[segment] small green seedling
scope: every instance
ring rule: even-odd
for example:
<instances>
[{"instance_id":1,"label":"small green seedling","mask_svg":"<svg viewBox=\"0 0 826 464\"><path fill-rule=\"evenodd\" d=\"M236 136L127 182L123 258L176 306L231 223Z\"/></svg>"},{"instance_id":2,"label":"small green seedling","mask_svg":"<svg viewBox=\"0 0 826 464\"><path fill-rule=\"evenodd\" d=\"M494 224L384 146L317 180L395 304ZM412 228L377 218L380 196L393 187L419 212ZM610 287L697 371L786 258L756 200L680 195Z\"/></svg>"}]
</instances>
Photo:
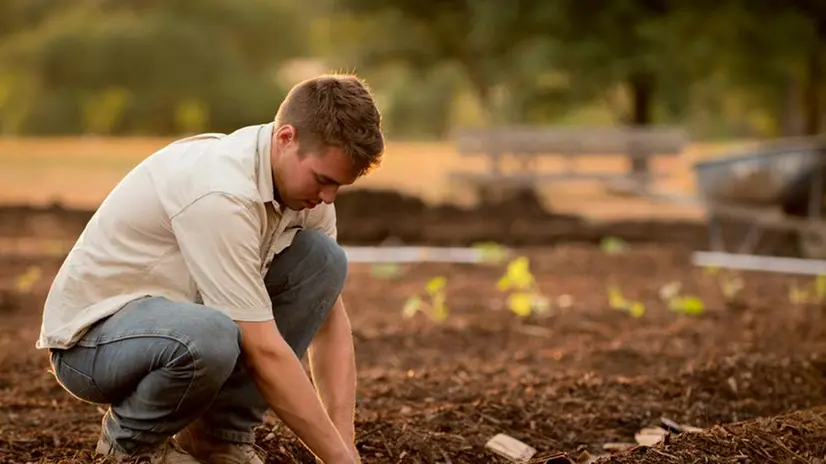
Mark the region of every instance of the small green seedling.
<instances>
[{"instance_id":1,"label":"small green seedling","mask_svg":"<svg viewBox=\"0 0 826 464\"><path fill-rule=\"evenodd\" d=\"M515 259L508 264L506 272L497 282L497 288L502 291L514 290L508 295L507 304L508 309L522 317L528 317L532 312L541 315L547 314L550 310L550 302L539 289L534 276L530 270L529 261L527 257L522 256Z\"/></svg>"},{"instance_id":2,"label":"small green seedling","mask_svg":"<svg viewBox=\"0 0 826 464\"><path fill-rule=\"evenodd\" d=\"M810 286L800 287L796 281L793 281L789 289L788 299L794 304L822 304L826 298L826 275L818 275Z\"/></svg>"},{"instance_id":3,"label":"small green seedling","mask_svg":"<svg viewBox=\"0 0 826 464\"><path fill-rule=\"evenodd\" d=\"M719 267L706 267L704 272L708 275L715 276L726 302L730 302L735 301L736 297L745 286L745 282L741 277L729 272L723 272Z\"/></svg>"},{"instance_id":4,"label":"small green seedling","mask_svg":"<svg viewBox=\"0 0 826 464\"><path fill-rule=\"evenodd\" d=\"M401 266L397 263L391 263L377 263L372 265L370 269L370 273L374 278L383 279L393 279L397 278L401 276L402 272Z\"/></svg>"},{"instance_id":5,"label":"small green seedling","mask_svg":"<svg viewBox=\"0 0 826 464\"><path fill-rule=\"evenodd\" d=\"M620 238L611 236L603 238L600 243L600 247L603 252L610 255L621 254L627 252L630 248L626 242Z\"/></svg>"},{"instance_id":6,"label":"small green seedling","mask_svg":"<svg viewBox=\"0 0 826 464\"><path fill-rule=\"evenodd\" d=\"M446 304L446 289L447 279L443 276L438 276L429 280L425 286L425 292L427 295L427 300L423 299L420 295L412 295L406 302L403 308L403 316L407 318L413 317L417 312L421 311L425 313L435 322L439 323L444 321L448 315L448 310Z\"/></svg>"},{"instance_id":7,"label":"small green seedling","mask_svg":"<svg viewBox=\"0 0 826 464\"><path fill-rule=\"evenodd\" d=\"M681 295L682 282L678 281L672 281L661 287L658 293L660 298L667 303L669 309L674 312L689 315L701 315L705 310L705 305L701 298L697 296L685 295Z\"/></svg>"},{"instance_id":8,"label":"small green seedling","mask_svg":"<svg viewBox=\"0 0 826 464\"><path fill-rule=\"evenodd\" d=\"M17 291L21 293L29 293L42 276L42 269L38 266L32 266L16 278L15 285Z\"/></svg>"},{"instance_id":9,"label":"small green seedling","mask_svg":"<svg viewBox=\"0 0 826 464\"><path fill-rule=\"evenodd\" d=\"M494 242L482 242L473 244L472 248L473 248L480 252L483 263L497 264L500 263L506 259L508 255L507 249L501 244Z\"/></svg>"},{"instance_id":10,"label":"small green seedling","mask_svg":"<svg viewBox=\"0 0 826 464\"><path fill-rule=\"evenodd\" d=\"M642 302L628 300L624 298L619 288L614 285L609 285L607 289L609 304L612 309L626 312L634 318L639 318L643 316L645 312L645 307Z\"/></svg>"}]
</instances>

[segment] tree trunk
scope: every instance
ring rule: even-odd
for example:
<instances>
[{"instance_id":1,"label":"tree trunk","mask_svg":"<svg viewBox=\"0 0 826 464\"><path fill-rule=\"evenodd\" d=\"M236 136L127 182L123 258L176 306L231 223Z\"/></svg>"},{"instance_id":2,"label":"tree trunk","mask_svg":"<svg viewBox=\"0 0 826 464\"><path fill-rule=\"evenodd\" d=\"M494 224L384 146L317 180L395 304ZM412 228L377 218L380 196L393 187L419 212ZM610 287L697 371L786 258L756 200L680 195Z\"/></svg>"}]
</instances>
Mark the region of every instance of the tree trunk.
<instances>
[{"instance_id":1,"label":"tree trunk","mask_svg":"<svg viewBox=\"0 0 826 464\"><path fill-rule=\"evenodd\" d=\"M806 77L802 94L803 100L802 105L804 109L804 134L808 136L816 135L820 132L821 124L821 91L823 84L823 66L819 50L811 50L807 65Z\"/></svg>"},{"instance_id":2,"label":"tree trunk","mask_svg":"<svg viewBox=\"0 0 826 464\"><path fill-rule=\"evenodd\" d=\"M656 83L655 78L651 73L644 71L638 71L630 74L628 83L631 93L632 106L630 116L630 125L635 127L646 126L652 124L652 110ZM643 157L632 157L631 162L631 170L633 174L645 175L650 174L650 169L648 159Z\"/></svg>"},{"instance_id":3,"label":"tree trunk","mask_svg":"<svg viewBox=\"0 0 826 464\"><path fill-rule=\"evenodd\" d=\"M652 108L654 93L655 79L650 73L644 72L636 72L630 76L629 83L632 95L632 109L630 117L631 119L630 123L635 126L644 126L649 125L652 121Z\"/></svg>"}]
</instances>

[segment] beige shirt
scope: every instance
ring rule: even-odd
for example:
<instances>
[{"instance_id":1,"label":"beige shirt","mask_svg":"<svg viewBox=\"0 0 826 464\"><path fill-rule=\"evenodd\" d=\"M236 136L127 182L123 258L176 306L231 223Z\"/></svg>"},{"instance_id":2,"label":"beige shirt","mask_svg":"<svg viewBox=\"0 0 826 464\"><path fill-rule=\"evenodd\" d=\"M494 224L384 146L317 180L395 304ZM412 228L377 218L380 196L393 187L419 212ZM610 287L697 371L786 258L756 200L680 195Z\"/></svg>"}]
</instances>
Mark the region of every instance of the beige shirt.
<instances>
[{"instance_id":1,"label":"beige shirt","mask_svg":"<svg viewBox=\"0 0 826 464\"><path fill-rule=\"evenodd\" d=\"M301 228L319 229L336 239L335 207L323 203L310 210L294 211L275 203L270 157L273 123L242 128L230 134L203 134L174 142L154 153L129 172L104 200L87 225L56 275L46 299L38 348L68 348L78 341L93 323L116 312L128 302L144 296L162 296L171 300L201 303L221 311L237 321L262 321L274 318L263 279L274 256L290 245L295 234Z\"/></svg>"}]
</instances>

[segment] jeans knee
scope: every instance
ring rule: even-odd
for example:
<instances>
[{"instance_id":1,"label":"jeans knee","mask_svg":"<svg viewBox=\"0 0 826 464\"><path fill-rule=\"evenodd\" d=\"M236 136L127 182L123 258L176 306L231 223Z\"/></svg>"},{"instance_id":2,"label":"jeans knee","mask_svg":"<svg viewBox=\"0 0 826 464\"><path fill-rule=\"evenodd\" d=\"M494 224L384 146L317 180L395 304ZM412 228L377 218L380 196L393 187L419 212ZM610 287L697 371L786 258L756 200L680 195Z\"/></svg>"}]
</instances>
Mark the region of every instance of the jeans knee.
<instances>
[{"instance_id":1,"label":"jeans knee","mask_svg":"<svg viewBox=\"0 0 826 464\"><path fill-rule=\"evenodd\" d=\"M315 276L323 287L333 290L337 293L341 291L347 276L348 266L348 261L346 253L343 248L325 233L317 230L305 229L297 233L291 246L298 252L305 255L304 262L310 272L319 272Z\"/></svg>"},{"instance_id":2,"label":"jeans knee","mask_svg":"<svg viewBox=\"0 0 826 464\"><path fill-rule=\"evenodd\" d=\"M193 356L197 358L195 362L199 366L198 373L222 382L230 376L238 361L240 354L240 330L235 322L231 318L217 310L206 310L204 316L189 328L188 335L191 339L189 348Z\"/></svg>"}]
</instances>

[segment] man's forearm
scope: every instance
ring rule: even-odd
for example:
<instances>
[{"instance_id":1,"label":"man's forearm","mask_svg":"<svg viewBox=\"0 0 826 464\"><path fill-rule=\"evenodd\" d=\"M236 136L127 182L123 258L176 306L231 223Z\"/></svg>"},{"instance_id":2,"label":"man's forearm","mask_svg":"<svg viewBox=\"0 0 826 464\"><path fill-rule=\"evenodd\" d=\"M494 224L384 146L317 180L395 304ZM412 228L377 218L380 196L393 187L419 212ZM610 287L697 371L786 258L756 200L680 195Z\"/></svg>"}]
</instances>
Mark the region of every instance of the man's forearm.
<instances>
[{"instance_id":1,"label":"man's forearm","mask_svg":"<svg viewBox=\"0 0 826 464\"><path fill-rule=\"evenodd\" d=\"M354 420L356 381L356 369L351 327L340 296L335 303L327 320L314 339L310 348L310 365L316 388L328 414L345 441L354 442Z\"/></svg>"},{"instance_id":2,"label":"man's forearm","mask_svg":"<svg viewBox=\"0 0 826 464\"><path fill-rule=\"evenodd\" d=\"M335 423L323 407L298 359L280 336L274 323L238 323L242 330L242 346L246 355L246 360L251 369L251 375L263 396L276 414L304 443L314 454L324 462L346 463L354 462L350 443L343 438Z\"/></svg>"}]
</instances>

